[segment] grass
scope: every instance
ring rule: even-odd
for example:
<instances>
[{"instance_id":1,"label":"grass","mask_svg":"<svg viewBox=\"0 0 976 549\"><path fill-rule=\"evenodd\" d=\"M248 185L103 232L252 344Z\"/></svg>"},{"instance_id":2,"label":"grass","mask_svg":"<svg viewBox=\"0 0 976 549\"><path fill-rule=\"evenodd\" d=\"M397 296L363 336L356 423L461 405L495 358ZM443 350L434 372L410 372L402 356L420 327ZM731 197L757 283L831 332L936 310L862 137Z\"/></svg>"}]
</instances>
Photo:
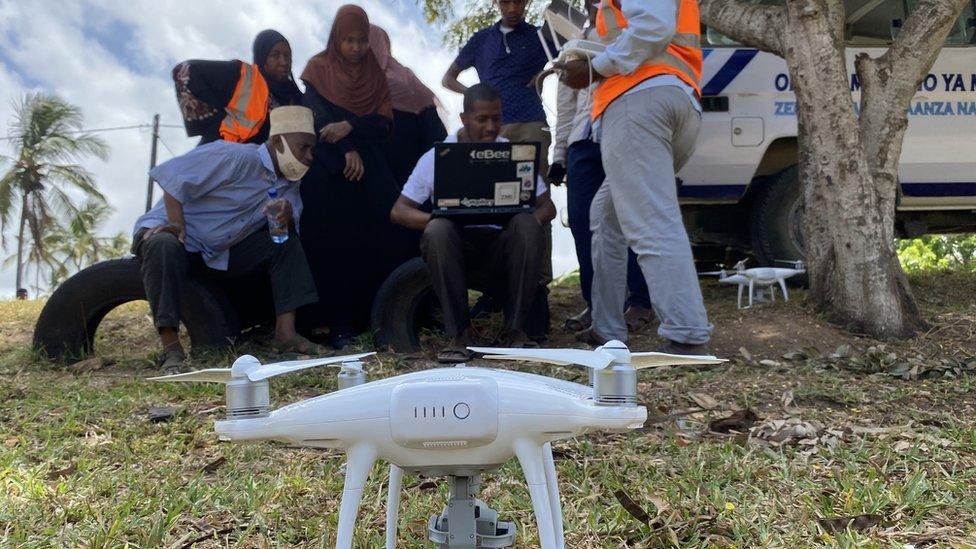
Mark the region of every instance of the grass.
<instances>
[{"instance_id":1,"label":"grass","mask_svg":"<svg viewBox=\"0 0 976 549\"><path fill-rule=\"evenodd\" d=\"M555 444L569 548L670 547L976 547L976 433L972 376L906 381L823 357L795 360L758 355L749 360L741 357L720 368L642 373L640 391L652 419L642 430L624 435L596 435ZM218 442L211 423L222 417L223 391L218 385L150 384L152 338L144 305L132 305L112 314L98 337L99 360L68 366L49 364L29 351L30 328L42 305L34 302L1 302L0 317L0 545L32 547L104 547L333 546L343 468L341 455L269 443L240 445ZM530 502L518 468L511 462L486 480L481 497L519 527L518 547L538 546ZM426 547L426 519L443 508L448 487L408 476L401 511L399 548ZM816 426L818 437L779 442L755 429L751 436L709 433L708 422L745 408L752 409L771 430L780 422L805 422ZM383 547L386 469L381 464L369 479L356 533L356 547ZM322 370L274 379L272 401L290 402L336 389L333 371ZM951 315L953 327L974 314L971 295L962 305L933 276L917 283L920 299L930 316ZM373 379L431 366L424 358L384 354L369 366ZM871 514L881 524L835 530L822 520ZM651 516L643 523L627 512L613 494L622 489ZM147 417L150 406L170 406L176 411L171 421L153 424ZM719 406L705 411L693 403L693 392L711 396ZM575 369L530 368L541 373L569 378L580 376ZM230 354L198 360L198 366L227 364ZM718 311L714 316L735 329L735 311ZM234 351L263 355L264 349L243 347ZM972 288L975 276L951 281ZM778 359L779 366L758 364L761 358ZM556 293L557 310L570 297ZM807 314L801 305L792 314Z\"/></svg>"}]
</instances>

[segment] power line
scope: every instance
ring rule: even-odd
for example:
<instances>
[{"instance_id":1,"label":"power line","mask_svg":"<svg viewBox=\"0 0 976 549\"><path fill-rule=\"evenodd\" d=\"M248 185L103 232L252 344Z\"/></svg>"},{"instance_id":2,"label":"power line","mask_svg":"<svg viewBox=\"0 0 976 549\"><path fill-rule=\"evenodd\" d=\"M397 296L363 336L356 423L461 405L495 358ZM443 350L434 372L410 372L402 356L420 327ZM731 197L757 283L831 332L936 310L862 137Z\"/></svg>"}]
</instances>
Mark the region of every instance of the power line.
<instances>
[{"instance_id":1,"label":"power line","mask_svg":"<svg viewBox=\"0 0 976 549\"><path fill-rule=\"evenodd\" d=\"M159 141L163 144L164 148L174 157L177 156L164 140L160 137L162 136L158 137Z\"/></svg>"},{"instance_id":2,"label":"power line","mask_svg":"<svg viewBox=\"0 0 976 549\"><path fill-rule=\"evenodd\" d=\"M138 129L151 129L153 124L138 124L140 125L135 125L101 128L92 129L72 130L63 133L70 134L97 133ZM159 128L177 128L182 129L183 125L160 124ZM9 141L18 139L20 136L5 136L0 137L0 141L6 140Z\"/></svg>"}]
</instances>

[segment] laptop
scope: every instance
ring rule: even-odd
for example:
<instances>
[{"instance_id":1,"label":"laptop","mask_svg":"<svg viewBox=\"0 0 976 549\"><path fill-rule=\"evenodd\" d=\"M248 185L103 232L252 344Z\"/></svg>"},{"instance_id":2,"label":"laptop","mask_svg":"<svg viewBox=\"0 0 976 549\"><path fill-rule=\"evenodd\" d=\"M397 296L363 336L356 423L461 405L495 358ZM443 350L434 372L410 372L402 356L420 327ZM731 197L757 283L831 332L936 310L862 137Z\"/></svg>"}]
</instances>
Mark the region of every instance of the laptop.
<instances>
[{"instance_id":1,"label":"laptop","mask_svg":"<svg viewBox=\"0 0 976 549\"><path fill-rule=\"evenodd\" d=\"M500 224L519 213L535 211L537 181L540 160L541 144L537 142L518 143L508 142L489 143L435 143L434 188L432 202L434 216L449 218L463 224Z\"/></svg>"}]
</instances>

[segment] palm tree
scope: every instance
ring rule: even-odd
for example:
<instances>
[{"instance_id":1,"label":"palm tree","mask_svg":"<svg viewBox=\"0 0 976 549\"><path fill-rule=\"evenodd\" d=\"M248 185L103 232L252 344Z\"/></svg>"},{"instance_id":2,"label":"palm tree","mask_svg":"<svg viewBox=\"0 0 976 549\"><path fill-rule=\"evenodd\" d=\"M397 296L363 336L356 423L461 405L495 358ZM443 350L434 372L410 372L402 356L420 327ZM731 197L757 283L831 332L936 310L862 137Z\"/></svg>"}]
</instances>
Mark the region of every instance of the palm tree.
<instances>
[{"instance_id":1,"label":"palm tree","mask_svg":"<svg viewBox=\"0 0 976 549\"><path fill-rule=\"evenodd\" d=\"M10 159L14 165L0 177L0 243L6 248L5 230L17 203L20 208L19 230L17 236L17 257L16 288L23 288L26 230L30 231L31 255L38 260L48 257L44 247L46 233L56 226L55 214L74 216L80 211L67 191L72 188L91 200L105 202L105 197L98 190L89 172L77 164L88 156L107 159L108 148L101 139L81 131L83 119L80 109L58 98L39 93L26 95L22 101L15 105L15 114L9 128L15 153Z\"/></svg>"},{"instance_id":2,"label":"palm tree","mask_svg":"<svg viewBox=\"0 0 976 549\"><path fill-rule=\"evenodd\" d=\"M59 226L46 238L45 248L55 261L47 262L51 270L51 280L52 286L59 284L71 274L99 261L123 255L129 250L129 237L124 232L108 237L97 236L97 231L112 211L111 207L100 201L89 201L82 205L77 214L68 220L67 226Z\"/></svg>"}]
</instances>

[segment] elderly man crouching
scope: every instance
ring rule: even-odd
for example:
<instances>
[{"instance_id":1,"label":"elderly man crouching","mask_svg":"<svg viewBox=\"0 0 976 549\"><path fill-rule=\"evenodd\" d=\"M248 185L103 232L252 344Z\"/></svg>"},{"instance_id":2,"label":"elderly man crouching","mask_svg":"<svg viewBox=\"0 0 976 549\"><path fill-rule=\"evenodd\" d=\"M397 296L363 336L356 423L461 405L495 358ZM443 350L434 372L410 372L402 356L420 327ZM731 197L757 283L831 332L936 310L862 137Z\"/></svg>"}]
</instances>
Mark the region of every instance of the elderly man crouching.
<instances>
[{"instance_id":1,"label":"elderly man crouching","mask_svg":"<svg viewBox=\"0 0 976 549\"><path fill-rule=\"evenodd\" d=\"M216 276L234 277L260 270L268 272L273 291L276 314L275 346L279 351L326 355L326 349L307 340L295 332L295 311L301 306L318 301L316 289L299 240L295 235L280 243L272 241L267 225L266 206L270 188L285 200L274 222L293 230L301 211L299 183L313 161L315 138L311 111L304 107L290 106L274 109L270 114L271 126L269 142L261 145L214 141L153 168L151 175L164 191L164 198L136 221L132 249L141 262L145 289L163 348L163 370L177 370L186 358L179 340L180 300L188 270Z\"/></svg>"}]
</instances>

